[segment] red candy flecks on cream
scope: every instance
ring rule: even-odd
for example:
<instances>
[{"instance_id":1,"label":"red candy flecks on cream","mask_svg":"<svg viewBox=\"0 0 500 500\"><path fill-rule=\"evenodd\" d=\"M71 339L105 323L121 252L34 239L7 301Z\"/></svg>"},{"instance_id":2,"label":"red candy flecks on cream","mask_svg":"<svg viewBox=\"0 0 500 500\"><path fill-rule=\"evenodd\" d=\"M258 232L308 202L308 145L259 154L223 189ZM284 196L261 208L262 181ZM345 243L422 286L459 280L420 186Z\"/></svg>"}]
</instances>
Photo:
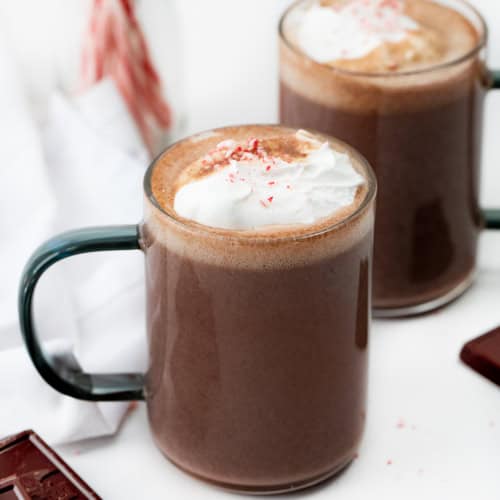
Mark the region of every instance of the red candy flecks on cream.
<instances>
[{"instance_id":1,"label":"red candy flecks on cream","mask_svg":"<svg viewBox=\"0 0 500 500\"><path fill-rule=\"evenodd\" d=\"M253 162L257 161L267 163L266 171L269 171L275 163L276 159L270 156L257 138L250 138L245 145L239 144L232 140L227 140L220 143L203 158L201 162L204 169L208 171L214 169L222 168L230 164L230 160L237 161L244 161Z\"/></svg>"},{"instance_id":2,"label":"red candy flecks on cream","mask_svg":"<svg viewBox=\"0 0 500 500\"><path fill-rule=\"evenodd\" d=\"M301 130L292 136L263 139L253 138L243 141L226 140L219 143L182 172L178 179L174 202L174 210L183 217L208 226L229 229L256 229L267 226L281 225L310 224L321 218L326 217L353 203L358 187L365 182L353 167L349 155L334 150L328 142L324 142Z\"/></svg>"},{"instance_id":3,"label":"red candy flecks on cream","mask_svg":"<svg viewBox=\"0 0 500 500\"><path fill-rule=\"evenodd\" d=\"M240 162L256 162L265 163L265 172L270 172L272 168L277 166L277 158L269 155L259 139L255 138L249 138L246 144L239 144L232 140L227 140L220 143L203 158L201 162L205 172L223 168L229 165L231 161ZM231 183L240 182L249 182L248 178L239 176L233 172L228 172L227 181ZM265 208L269 207L274 200L274 196L268 196L267 198L259 200L260 205ZM270 181L266 184L271 187L277 185L277 181ZM290 185L287 189L291 189Z\"/></svg>"},{"instance_id":4,"label":"red candy flecks on cream","mask_svg":"<svg viewBox=\"0 0 500 500\"><path fill-rule=\"evenodd\" d=\"M291 37L303 52L318 62L353 71L368 72L390 72L412 68L425 64L431 64L441 60L446 50L446 44L441 38L437 30L419 22L415 16L415 3L401 0L349 0L342 2L325 0L321 2L312 2L296 17L293 25L289 26Z\"/></svg>"}]
</instances>

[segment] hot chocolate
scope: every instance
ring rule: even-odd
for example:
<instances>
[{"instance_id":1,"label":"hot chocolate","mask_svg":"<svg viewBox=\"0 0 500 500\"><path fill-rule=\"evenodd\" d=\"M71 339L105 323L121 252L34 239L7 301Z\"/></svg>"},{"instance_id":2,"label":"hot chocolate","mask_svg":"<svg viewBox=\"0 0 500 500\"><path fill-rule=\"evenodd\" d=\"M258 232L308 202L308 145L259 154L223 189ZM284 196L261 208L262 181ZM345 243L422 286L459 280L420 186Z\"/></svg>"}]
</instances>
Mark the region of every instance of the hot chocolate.
<instances>
[{"instance_id":1,"label":"hot chocolate","mask_svg":"<svg viewBox=\"0 0 500 500\"><path fill-rule=\"evenodd\" d=\"M334 474L353 459L362 433L364 419L370 296L369 292L373 219L374 180L365 161L348 146L323 136L279 127L251 126L220 129L179 142L158 159L146 180L146 214L142 232L148 285L147 306L150 369L147 375L147 392L151 429L158 445L172 461L195 476L237 490L273 492L306 486Z\"/></svg>"},{"instance_id":2,"label":"hot chocolate","mask_svg":"<svg viewBox=\"0 0 500 500\"><path fill-rule=\"evenodd\" d=\"M486 87L483 66L479 53L483 40L483 25L478 21L477 26L462 13L437 1L425 0L327 0L297 2L284 17L281 26L281 121L287 125L309 127L337 136L360 150L374 167L379 181L374 266L374 307L381 314L402 313L425 309L458 295L470 282L474 270L479 229L478 185L482 120L482 103Z\"/></svg>"}]
</instances>

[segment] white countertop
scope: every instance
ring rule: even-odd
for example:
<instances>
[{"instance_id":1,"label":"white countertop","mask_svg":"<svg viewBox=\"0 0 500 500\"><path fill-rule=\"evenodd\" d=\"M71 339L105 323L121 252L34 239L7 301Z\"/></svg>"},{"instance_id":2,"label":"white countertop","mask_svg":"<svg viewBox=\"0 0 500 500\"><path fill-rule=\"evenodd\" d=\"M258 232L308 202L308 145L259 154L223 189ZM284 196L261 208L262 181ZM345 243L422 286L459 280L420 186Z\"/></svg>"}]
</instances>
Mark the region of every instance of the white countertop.
<instances>
[{"instance_id":1,"label":"white countertop","mask_svg":"<svg viewBox=\"0 0 500 500\"><path fill-rule=\"evenodd\" d=\"M372 329L368 421L359 457L345 473L320 487L295 495L321 499L334 498L341 500L378 499L456 499L493 500L500 497L500 389L460 363L457 355L465 341L500 325L500 234L484 234L482 239L479 271L476 283L466 295L446 309L423 318L374 322ZM182 0L179 4L185 30L187 84L186 93L190 116L189 132L226 124L275 121L277 105L277 72L275 34L276 14L287 0L213 0L209 2ZM122 500L142 498L201 499L229 498L228 494L190 478L165 460L150 440L145 409L141 402L116 436L56 448L70 465L106 500ZM497 134L500 118L500 93L488 98L483 190L483 199L487 204L500 206L500 142ZM500 66L500 6L494 0L475 0L490 22L492 32L490 60Z\"/></svg>"}]
</instances>

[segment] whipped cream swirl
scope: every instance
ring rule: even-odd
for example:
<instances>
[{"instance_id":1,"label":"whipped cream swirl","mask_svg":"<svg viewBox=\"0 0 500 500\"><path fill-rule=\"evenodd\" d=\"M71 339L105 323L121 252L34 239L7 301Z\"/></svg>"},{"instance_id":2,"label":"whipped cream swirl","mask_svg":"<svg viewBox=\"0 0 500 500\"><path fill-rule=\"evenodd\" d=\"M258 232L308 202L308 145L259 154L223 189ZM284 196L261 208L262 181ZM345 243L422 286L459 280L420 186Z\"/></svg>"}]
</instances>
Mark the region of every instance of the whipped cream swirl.
<instances>
[{"instance_id":1,"label":"whipped cream swirl","mask_svg":"<svg viewBox=\"0 0 500 500\"><path fill-rule=\"evenodd\" d=\"M385 43L398 43L405 39L409 31L419 29L418 23L404 14L404 0L349 0L338 5L322 6L318 3L313 5L302 12L298 20L297 35L300 48L310 57L320 63L326 63L338 60L358 59L364 57L380 46Z\"/></svg>"},{"instance_id":2,"label":"whipped cream swirl","mask_svg":"<svg viewBox=\"0 0 500 500\"><path fill-rule=\"evenodd\" d=\"M211 172L180 187L175 196L174 210L181 216L207 226L235 230L256 230L270 226L312 224L353 203L359 186L365 182L364 178L354 169L350 157L333 149L327 142L321 143L305 132L298 132L296 136L305 152L297 158L284 160L277 156L269 156L257 139L250 140L246 150L233 141L225 141L216 146L216 153L223 153L225 164L215 166Z\"/></svg>"}]
</instances>

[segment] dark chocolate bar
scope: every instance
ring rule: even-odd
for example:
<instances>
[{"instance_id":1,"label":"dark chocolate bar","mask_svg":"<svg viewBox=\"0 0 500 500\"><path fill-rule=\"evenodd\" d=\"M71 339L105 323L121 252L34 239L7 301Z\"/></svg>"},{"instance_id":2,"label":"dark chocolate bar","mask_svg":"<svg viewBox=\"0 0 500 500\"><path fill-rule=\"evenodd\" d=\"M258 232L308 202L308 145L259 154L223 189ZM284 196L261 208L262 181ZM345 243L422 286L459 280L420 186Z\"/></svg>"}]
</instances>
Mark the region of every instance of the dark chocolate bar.
<instances>
[{"instance_id":1,"label":"dark chocolate bar","mask_svg":"<svg viewBox=\"0 0 500 500\"><path fill-rule=\"evenodd\" d=\"M21 499L58 500L101 499L96 493L33 431L25 431L0 441L0 500L17 500Z\"/></svg>"},{"instance_id":2,"label":"dark chocolate bar","mask_svg":"<svg viewBox=\"0 0 500 500\"><path fill-rule=\"evenodd\" d=\"M500 385L500 327L467 343L463 348L460 355L461 360L482 375L498 385Z\"/></svg>"}]
</instances>

